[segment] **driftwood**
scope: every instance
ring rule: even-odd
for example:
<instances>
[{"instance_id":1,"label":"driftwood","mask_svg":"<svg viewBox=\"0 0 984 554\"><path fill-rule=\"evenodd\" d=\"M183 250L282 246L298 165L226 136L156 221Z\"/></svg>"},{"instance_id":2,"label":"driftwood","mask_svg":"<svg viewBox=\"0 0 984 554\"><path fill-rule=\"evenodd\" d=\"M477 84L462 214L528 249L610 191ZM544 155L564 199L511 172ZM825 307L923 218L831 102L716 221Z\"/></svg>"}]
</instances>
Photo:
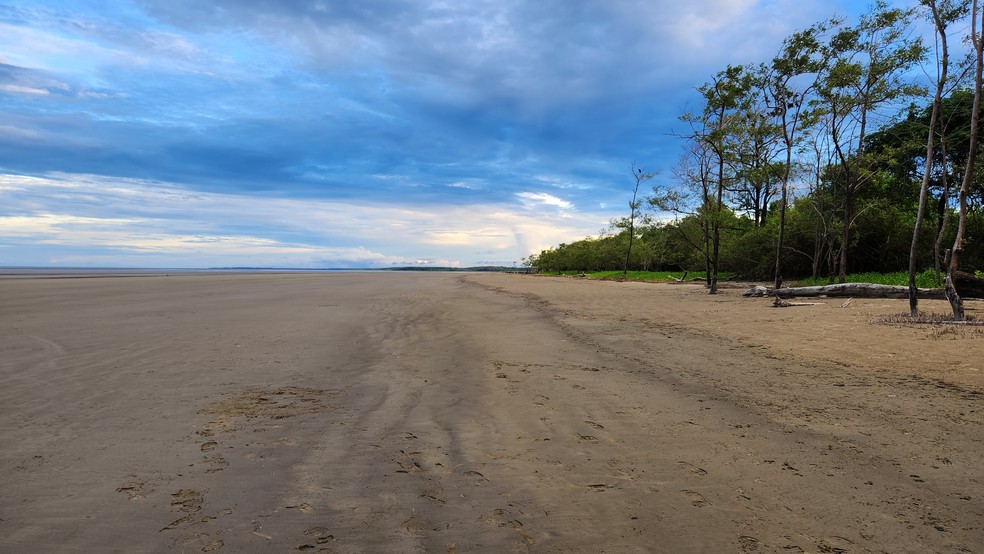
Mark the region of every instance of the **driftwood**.
<instances>
[{"instance_id":1,"label":"driftwood","mask_svg":"<svg viewBox=\"0 0 984 554\"><path fill-rule=\"evenodd\" d=\"M792 307L803 306L826 305L821 302L790 302L776 297L773 304L774 307Z\"/></svg>"},{"instance_id":2,"label":"driftwood","mask_svg":"<svg viewBox=\"0 0 984 554\"><path fill-rule=\"evenodd\" d=\"M954 282L957 292L961 297L966 299L975 298L979 299L984 298L984 280L971 273L963 271L957 271L954 275Z\"/></svg>"},{"instance_id":3,"label":"driftwood","mask_svg":"<svg viewBox=\"0 0 984 554\"><path fill-rule=\"evenodd\" d=\"M833 297L885 298L902 299L908 299L908 287L865 283L845 283L822 286L796 287L777 289L768 288L763 286L757 286L747 290L742 296L765 296L785 298L826 296ZM984 280L969 272L959 271L955 273L954 283L958 292L963 299L984 299ZM917 298L922 299L942 300L946 299L944 289L917 288Z\"/></svg>"},{"instance_id":4,"label":"driftwood","mask_svg":"<svg viewBox=\"0 0 984 554\"><path fill-rule=\"evenodd\" d=\"M896 286L865 283L845 283L822 286L796 287L776 289L759 286L753 287L742 294L747 297L768 296L781 298L812 297L822 296L831 297L890 298L904 299L908 298L908 288L904 286ZM942 289L931 289L919 288L916 296L921 299L945 299Z\"/></svg>"}]
</instances>

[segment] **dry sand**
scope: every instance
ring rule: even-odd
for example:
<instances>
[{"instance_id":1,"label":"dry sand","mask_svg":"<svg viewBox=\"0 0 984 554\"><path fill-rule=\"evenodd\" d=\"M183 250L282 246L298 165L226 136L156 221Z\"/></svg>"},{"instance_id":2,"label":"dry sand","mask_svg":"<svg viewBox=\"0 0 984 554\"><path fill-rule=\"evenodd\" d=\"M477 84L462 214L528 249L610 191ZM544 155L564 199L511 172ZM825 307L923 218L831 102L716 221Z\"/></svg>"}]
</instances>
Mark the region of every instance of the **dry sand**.
<instances>
[{"instance_id":1,"label":"dry sand","mask_svg":"<svg viewBox=\"0 0 984 554\"><path fill-rule=\"evenodd\" d=\"M984 333L974 328L883 325L876 320L904 310L904 300L828 300L824 305L777 309L766 299L742 299L736 289L709 298L699 286L603 282L523 276L471 274L342 273L0 279L0 552L914 552L984 552ZM923 301L923 307L943 313L945 305Z\"/></svg>"}]
</instances>

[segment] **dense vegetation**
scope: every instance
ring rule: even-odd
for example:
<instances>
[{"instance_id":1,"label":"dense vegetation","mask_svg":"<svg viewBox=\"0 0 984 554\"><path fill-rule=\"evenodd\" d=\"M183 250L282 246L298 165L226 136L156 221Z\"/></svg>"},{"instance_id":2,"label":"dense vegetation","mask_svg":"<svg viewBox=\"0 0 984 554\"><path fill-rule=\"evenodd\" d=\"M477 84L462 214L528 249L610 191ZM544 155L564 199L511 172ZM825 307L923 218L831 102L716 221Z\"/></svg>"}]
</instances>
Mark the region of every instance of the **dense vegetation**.
<instances>
[{"instance_id":1,"label":"dense vegetation","mask_svg":"<svg viewBox=\"0 0 984 554\"><path fill-rule=\"evenodd\" d=\"M974 164L977 156L977 117L982 68L978 0L922 0L912 9L891 8L880 0L855 24L826 20L786 38L773 61L752 66L729 66L699 88L705 104L679 118L687 126L685 154L674 168L659 175L632 167L633 197L625 218L613 222L606 233L539 252L526 261L539 271L687 271L705 274L712 294L723 272L750 279L774 279L777 288L785 278L845 282L849 273L904 271L909 266L912 284L923 269L938 284L951 271L984 267L984 177ZM954 64L950 60L951 27L970 32L971 55ZM932 49L913 33L915 18L927 18L936 30ZM639 185L655 181L650 194L639 193Z\"/></svg>"},{"instance_id":2,"label":"dense vegetation","mask_svg":"<svg viewBox=\"0 0 984 554\"><path fill-rule=\"evenodd\" d=\"M626 280L649 282L689 282L706 280L707 276L703 272L669 271L646 271L634 270L626 272L619 270L607 270L587 272L570 270L572 271L548 271L543 274L561 276L575 276L588 279L603 280ZM854 273L846 275L846 283L869 283L893 286L906 286L908 276L906 272L892 272L888 273ZM917 286L921 288L932 288L937 285L934 271L930 269L917 274L916 279ZM826 279L803 278L794 282L798 286L828 285ZM731 274L723 273L723 278L733 278Z\"/></svg>"},{"instance_id":3,"label":"dense vegetation","mask_svg":"<svg viewBox=\"0 0 984 554\"><path fill-rule=\"evenodd\" d=\"M881 209L871 208L856 224L849 254L848 273L874 273L897 272L905 269L915 216L915 206L906 209L892 206ZM637 232L630 259L628 270L704 274L705 262L701 245L702 226L698 216L689 215L670 222L645 225ZM767 280L773 278L777 221L777 206L772 204L764 226L755 227L749 217L727 210L723 214L730 224L722 227L721 270L741 279ZM785 250L790 254L784 261L784 273L790 281L812 278L812 282L837 281L836 259L830 260L831 247L823 245L819 263L815 263L817 245L814 207L808 197L791 203L788 213ZM586 272L611 271L622 273L628 240L626 231L616 230L612 233L560 245L530 257L528 263L539 271ZM981 194L979 186L968 219L968 237L963 264L964 268L984 268L984 213L980 211ZM933 268L934 228L926 228L921 236L919 268ZM955 215L949 209L944 216L951 219L942 243L952 246L955 229ZM837 226L832 226L832 234L838 231Z\"/></svg>"}]
</instances>

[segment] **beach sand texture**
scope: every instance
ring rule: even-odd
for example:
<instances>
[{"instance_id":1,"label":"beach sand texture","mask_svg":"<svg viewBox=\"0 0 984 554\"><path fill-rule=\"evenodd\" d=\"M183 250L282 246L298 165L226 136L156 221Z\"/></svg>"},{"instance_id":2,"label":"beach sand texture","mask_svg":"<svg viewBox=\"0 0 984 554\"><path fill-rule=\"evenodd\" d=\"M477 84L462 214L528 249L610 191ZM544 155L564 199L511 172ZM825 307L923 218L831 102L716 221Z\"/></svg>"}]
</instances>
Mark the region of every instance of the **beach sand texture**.
<instances>
[{"instance_id":1,"label":"beach sand texture","mask_svg":"<svg viewBox=\"0 0 984 554\"><path fill-rule=\"evenodd\" d=\"M742 299L737 288L709 298L700 286L608 282L498 274L344 273L252 274L0 279L0 552L671 552L984 552L984 333L974 328L884 325L874 321L906 310L905 300L829 300L817 306L774 309L769 299ZM946 312L945 304L923 301L924 309Z\"/></svg>"}]
</instances>

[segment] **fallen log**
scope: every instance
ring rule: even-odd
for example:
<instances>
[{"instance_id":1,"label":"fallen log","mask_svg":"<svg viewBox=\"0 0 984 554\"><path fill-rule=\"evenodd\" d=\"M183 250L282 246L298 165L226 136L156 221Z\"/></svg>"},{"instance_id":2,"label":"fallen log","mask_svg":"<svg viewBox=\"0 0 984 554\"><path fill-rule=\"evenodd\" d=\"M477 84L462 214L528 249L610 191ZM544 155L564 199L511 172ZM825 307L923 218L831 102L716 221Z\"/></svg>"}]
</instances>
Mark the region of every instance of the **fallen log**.
<instances>
[{"instance_id":1,"label":"fallen log","mask_svg":"<svg viewBox=\"0 0 984 554\"><path fill-rule=\"evenodd\" d=\"M969 272L963 271L957 271L954 275L954 284L959 295L964 299L979 298L984 298L984 280Z\"/></svg>"},{"instance_id":2,"label":"fallen log","mask_svg":"<svg viewBox=\"0 0 984 554\"><path fill-rule=\"evenodd\" d=\"M865 283L844 283L822 286L795 287L776 289L759 286L754 287L744 292L742 296L751 297L769 296L782 298L811 297L823 296L832 297L890 298L901 299L908 299L908 287ZM921 299L945 299L942 289L936 289L918 288L917 297Z\"/></svg>"}]
</instances>

